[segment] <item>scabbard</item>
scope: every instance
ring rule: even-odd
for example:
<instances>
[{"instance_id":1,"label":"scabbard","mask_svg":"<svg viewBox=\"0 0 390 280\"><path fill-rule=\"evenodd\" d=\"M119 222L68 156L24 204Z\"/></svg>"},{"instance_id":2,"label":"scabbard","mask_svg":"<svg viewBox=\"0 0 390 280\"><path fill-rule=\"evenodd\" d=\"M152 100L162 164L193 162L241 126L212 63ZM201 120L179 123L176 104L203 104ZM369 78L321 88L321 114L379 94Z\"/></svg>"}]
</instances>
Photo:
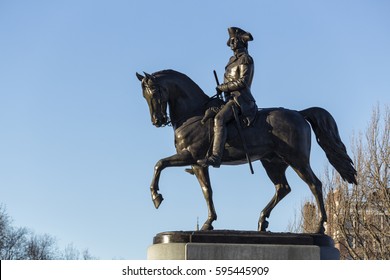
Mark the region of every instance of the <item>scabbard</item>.
<instances>
[{"instance_id":1,"label":"scabbard","mask_svg":"<svg viewBox=\"0 0 390 280\"><path fill-rule=\"evenodd\" d=\"M241 140L246 157L247 160L250 168L251 174L254 174L254 172L252 164L248 151L245 138L243 134L241 125L239 119L235 103L233 106L231 106L236 124L239 136Z\"/></svg>"}]
</instances>

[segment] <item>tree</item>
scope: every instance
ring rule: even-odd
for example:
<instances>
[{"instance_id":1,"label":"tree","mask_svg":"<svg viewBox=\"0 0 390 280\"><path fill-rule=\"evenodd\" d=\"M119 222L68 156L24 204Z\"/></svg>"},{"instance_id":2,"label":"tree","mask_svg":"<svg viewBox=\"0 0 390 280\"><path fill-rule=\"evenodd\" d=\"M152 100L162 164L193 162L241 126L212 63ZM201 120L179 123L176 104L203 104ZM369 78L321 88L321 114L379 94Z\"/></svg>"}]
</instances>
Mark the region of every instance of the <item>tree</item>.
<instances>
[{"instance_id":1,"label":"tree","mask_svg":"<svg viewBox=\"0 0 390 280\"><path fill-rule=\"evenodd\" d=\"M28 232L26 228L14 228L11 223L11 219L6 212L4 206L0 204L0 259L5 260L16 260L25 258L24 249L24 245L26 241L26 236Z\"/></svg>"},{"instance_id":2,"label":"tree","mask_svg":"<svg viewBox=\"0 0 390 280\"><path fill-rule=\"evenodd\" d=\"M353 139L351 148L357 173L357 179L358 185L347 185L335 171L325 170L324 179L324 189L328 219L326 227L326 233L334 238L336 245L340 250L342 259L390 259L390 170L389 166L390 160L390 108L386 105L383 116L378 106L373 109L371 120L366 131ZM316 218L316 211L310 203L306 202L304 208L306 207L306 214L303 210L302 221L303 228L308 225L315 224Z\"/></svg>"},{"instance_id":3,"label":"tree","mask_svg":"<svg viewBox=\"0 0 390 280\"><path fill-rule=\"evenodd\" d=\"M26 246L25 251L25 259L32 260L50 260L57 259L58 251L56 247L56 243L55 239L51 236L47 234L41 235L36 235L34 234L30 236L25 245Z\"/></svg>"},{"instance_id":4,"label":"tree","mask_svg":"<svg viewBox=\"0 0 390 280\"><path fill-rule=\"evenodd\" d=\"M355 166L358 173L357 177L358 185L347 186L335 173L327 177L325 186L328 192L327 203L330 220L328 224L329 232L340 246L342 256L347 259L390 259L390 170L389 166L390 160L390 109L386 105L383 119L378 106L373 111L370 123L363 136L361 133L352 145Z\"/></svg>"},{"instance_id":5,"label":"tree","mask_svg":"<svg viewBox=\"0 0 390 280\"><path fill-rule=\"evenodd\" d=\"M317 208L315 202L307 199L302 202L300 209L300 213L297 213L296 208L294 212L294 217L292 221L289 221L287 228L287 232L306 233L311 233L316 232L316 228L318 224L319 220L319 213Z\"/></svg>"},{"instance_id":6,"label":"tree","mask_svg":"<svg viewBox=\"0 0 390 280\"><path fill-rule=\"evenodd\" d=\"M63 254L61 258L65 260L79 260L80 258L80 251L71 243L65 247ZM88 249L86 249L82 251L81 255L81 259L84 260L92 260L96 259L95 257L91 255Z\"/></svg>"},{"instance_id":7,"label":"tree","mask_svg":"<svg viewBox=\"0 0 390 280\"><path fill-rule=\"evenodd\" d=\"M62 259L67 260L78 260L80 255L79 250L75 247L73 243L71 243L66 246L63 253Z\"/></svg>"},{"instance_id":8,"label":"tree","mask_svg":"<svg viewBox=\"0 0 390 280\"><path fill-rule=\"evenodd\" d=\"M83 249L82 255L82 259L85 260L97 260L95 259L97 258L92 255L91 254L89 251L89 249L85 249L84 251Z\"/></svg>"},{"instance_id":9,"label":"tree","mask_svg":"<svg viewBox=\"0 0 390 280\"><path fill-rule=\"evenodd\" d=\"M79 258L80 253L72 244L68 245L63 252L58 249L56 239L48 234L39 235L24 227L14 227L12 224L12 220L6 212L4 206L0 204L0 260L44 260L63 259L67 260L71 259L75 260ZM95 259L89 252L87 248L82 254L82 259L86 260L91 259Z\"/></svg>"}]
</instances>

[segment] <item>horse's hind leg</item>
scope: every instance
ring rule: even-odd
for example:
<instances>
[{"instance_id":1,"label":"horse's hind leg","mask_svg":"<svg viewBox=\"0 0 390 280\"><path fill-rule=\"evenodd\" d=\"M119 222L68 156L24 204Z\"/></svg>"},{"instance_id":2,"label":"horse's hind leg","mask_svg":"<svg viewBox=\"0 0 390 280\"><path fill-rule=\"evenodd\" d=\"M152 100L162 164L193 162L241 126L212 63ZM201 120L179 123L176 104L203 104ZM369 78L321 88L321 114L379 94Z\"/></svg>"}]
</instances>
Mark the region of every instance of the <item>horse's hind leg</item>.
<instances>
[{"instance_id":1,"label":"horse's hind leg","mask_svg":"<svg viewBox=\"0 0 390 280\"><path fill-rule=\"evenodd\" d=\"M258 231L266 231L268 225L268 221L266 221L266 218L269 218L270 214L273 209L279 202L281 200L291 191L290 187L285 176L285 172L288 166L288 165L280 161L272 161L270 162L265 160L261 160L262 163L269 177L274 184L276 189L275 194L271 200L267 205L261 212L258 224Z\"/></svg>"},{"instance_id":2,"label":"horse's hind leg","mask_svg":"<svg viewBox=\"0 0 390 280\"><path fill-rule=\"evenodd\" d=\"M303 164L302 163L303 167L300 167L292 166L294 170L295 170L302 180L304 180L308 185L316 200L317 205L320 211L319 223L316 232L319 233L324 234L325 231L324 224L327 220L327 215L325 209L323 196L322 185L321 181L316 177L309 164L310 163L305 163L307 164Z\"/></svg>"},{"instance_id":3,"label":"horse's hind leg","mask_svg":"<svg viewBox=\"0 0 390 280\"><path fill-rule=\"evenodd\" d=\"M212 195L212 190L209 176L208 167L203 167L196 165L192 165L192 169L198 180L201 186L203 194L207 204L208 210L208 218L201 228L201 230L213 230L213 226L212 225L213 221L217 220L217 215L214 207Z\"/></svg>"}]
</instances>

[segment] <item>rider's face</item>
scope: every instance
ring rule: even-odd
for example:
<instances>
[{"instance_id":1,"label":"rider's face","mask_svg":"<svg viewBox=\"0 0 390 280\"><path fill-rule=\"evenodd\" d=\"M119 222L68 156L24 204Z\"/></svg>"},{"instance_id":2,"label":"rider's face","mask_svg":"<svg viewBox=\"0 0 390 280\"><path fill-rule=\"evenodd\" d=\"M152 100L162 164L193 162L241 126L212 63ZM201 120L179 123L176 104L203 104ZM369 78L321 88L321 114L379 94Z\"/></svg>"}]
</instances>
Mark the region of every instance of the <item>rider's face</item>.
<instances>
[{"instance_id":1,"label":"rider's face","mask_svg":"<svg viewBox=\"0 0 390 280\"><path fill-rule=\"evenodd\" d=\"M230 47L233 51L237 49L238 43L238 41L236 37L232 37L231 39L230 37L230 44L229 42Z\"/></svg>"},{"instance_id":2,"label":"rider's face","mask_svg":"<svg viewBox=\"0 0 390 280\"><path fill-rule=\"evenodd\" d=\"M234 51L238 50L236 49L244 48L245 46L245 45L242 40L241 40L236 37L232 37L231 39L230 37L229 44L230 48Z\"/></svg>"}]
</instances>

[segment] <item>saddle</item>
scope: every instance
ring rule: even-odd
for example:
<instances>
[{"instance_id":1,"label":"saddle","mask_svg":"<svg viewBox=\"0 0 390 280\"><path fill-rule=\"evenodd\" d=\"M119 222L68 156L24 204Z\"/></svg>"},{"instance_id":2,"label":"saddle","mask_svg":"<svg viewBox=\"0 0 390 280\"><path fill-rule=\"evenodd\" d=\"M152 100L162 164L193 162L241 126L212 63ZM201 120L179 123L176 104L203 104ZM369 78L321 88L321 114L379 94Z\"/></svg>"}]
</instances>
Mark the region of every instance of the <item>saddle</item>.
<instances>
[{"instance_id":1,"label":"saddle","mask_svg":"<svg viewBox=\"0 0 390 280\"><path fill-rule=\"evenodd\" d=\"M258 109L257 110L257 106L249 116L244 116L244 115L240 113L238 114L239 122L240 123L242 128L248 127L253 125L256 121ZM205 124L207 120L208 120L215 117L222 108L224 106L222 105L218 107L215 106L208 108L205 112L203 117L201 121L202 124ZM235 105L237 109L238 106Z\"/></svg>"}]
</instances>

